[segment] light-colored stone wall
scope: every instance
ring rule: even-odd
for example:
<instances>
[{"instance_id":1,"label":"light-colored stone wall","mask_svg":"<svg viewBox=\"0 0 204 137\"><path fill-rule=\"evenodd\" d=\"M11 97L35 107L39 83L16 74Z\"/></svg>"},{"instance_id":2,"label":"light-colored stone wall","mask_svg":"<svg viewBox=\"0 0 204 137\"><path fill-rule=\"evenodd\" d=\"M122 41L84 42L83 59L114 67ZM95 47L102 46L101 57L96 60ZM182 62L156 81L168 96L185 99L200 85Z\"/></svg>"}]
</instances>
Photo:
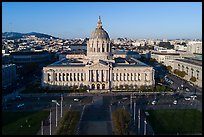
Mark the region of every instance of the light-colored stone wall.
<instances>
[{"instance_id":1,"label":"light-colored stone wall","mask_svg":"<svg viewBox=\"0 0 204 137\"><path fill-rule=\"evenodd\" d=\"M65 87L77 85L78 86L83 85L87 85L91 90L94 86L97 90L97 85L101 89L108 89L115 88L115 86L126 85L137 85L138 87L142 85L154 85L154 71L152 67L113 67L102 65L99 63L90 66L80 67L44 67L43 70L43 74L42 85L44 86L48 86L52 85L52 87L56 86L60 86Z\"/></svg>"},{"instance_id":2,"label":"light-colored stone wall","mask_svg":"<svg viewBox=\"0 0 204 137\"><path fill-rule=\"evenodd\" d=\"M200 66L184 62L176 60L174 60L174 64L172 69L174 70L177 69L181 71L185 71L187 74L184 78L185 80L190 81L190 79L193 75L196 79L196 83L195 81L194 84L200 87L202 87L202 66Z\"/></svg>"}]
</instances>

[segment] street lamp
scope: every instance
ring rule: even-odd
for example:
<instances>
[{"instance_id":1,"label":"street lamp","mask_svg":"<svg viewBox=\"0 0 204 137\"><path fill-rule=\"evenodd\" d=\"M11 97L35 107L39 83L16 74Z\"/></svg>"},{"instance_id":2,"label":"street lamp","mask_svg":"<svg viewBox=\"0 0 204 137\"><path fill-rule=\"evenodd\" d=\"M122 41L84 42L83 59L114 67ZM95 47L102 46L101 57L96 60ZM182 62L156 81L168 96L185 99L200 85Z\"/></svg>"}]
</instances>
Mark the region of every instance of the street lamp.
<instances>
[{"instance_id":1,"label":"street lamp","mask_svg":"<svg viewBox=\"0 0 204 137\"><path fill-rule=\"evenodd\" d=\"M58 100L52 100L52 103L56 103L56 128L57 126L57 106L61 106L60 105L57 101Z\"/></svg>"},{"instance_id":2,"label":"street lamp","mask_svg":"<svg viewBox=\"0 0 204 137\"><path fill-rule=\"evenodd\" d=\"M61 118L62 116L62 105L63 97L61 93L61 95Z\"/></svg>"},{"instance_id":3,"label":"street lamp","mask_svg":"<svg viewBox=\"0 0 204 137\"><path fill-rule=\"evenodd\" d=\"M52 132L51 129L51 108L50 110L50 136Z\"/></svg>"},{"instance_id":4,"label":"street lamp","mask_svg":"<svg viewBox=\"0 0 204 137\"><path fill-rule=\"evenodd\" d=\"M131 93L130 100L130 109L132 115L132 95Z\"/></svg>"},{"instance_id":5,"label":"street lamp","mask_svg":"<svg viewBox=\"0 0 204 137\"><path fill-rule=\"evenodd\" d=\"M144 135L146 135L146 128L147 122L145 117L144 124Z\"/></svg>"},{"instance_id":6,"label":"street lamp","mask_svg":"<svg viewBox=\"0 0 204 137\"><path fill-rule=\"evenodd\" d=\"M41 135L43 135L43 121L42 119L41 126Z\"/></svg>"},{"instance_id":7,"label":"street lamp","mask_svg":"<svg viewBox=\"0 0 204 137\"><path fill-rule=\"evenodd\" d=\"M138 135L140 132L140 109L138 109Z\"/></svg>"},{"instance_id":8,"label":"street lamp","mask_svg":"<svg viewBox=\"0 0 204 137\"><path fill-rule=\"evenodd\" d=\"M135 115L136 103L134 101L134 125L135 123Z\"/></svg>"}]
</instances>

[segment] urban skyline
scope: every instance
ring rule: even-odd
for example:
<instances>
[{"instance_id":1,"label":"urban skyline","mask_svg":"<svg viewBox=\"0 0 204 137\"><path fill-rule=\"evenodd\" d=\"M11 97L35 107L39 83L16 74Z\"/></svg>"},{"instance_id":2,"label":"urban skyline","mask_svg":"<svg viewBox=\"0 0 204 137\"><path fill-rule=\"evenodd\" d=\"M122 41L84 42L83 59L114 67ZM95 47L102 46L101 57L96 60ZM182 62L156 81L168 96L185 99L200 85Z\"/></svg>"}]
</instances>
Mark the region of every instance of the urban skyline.
<instances>
[{"instance_id":1,"label":"urban skyline","mask_svg":"<svg viewBox=\"0 0 204 137\"><path fill-rule=\"evenodd\" d=\"M93 23L97 21L99 15L101 16L104 27L106 27L110 36L114 39L120 37L136 38L140 39L144 38L151 39L178 39L176 38L185 39L201 39L202 33L202 10L201 3L195 2L184 2L180 3L170 2L153 2L155 3L147 2L122 3L118 2L96 2L98 3L90 2L71 2L63 3L51 2L47 3L43 2L24 2L18 3L14 2L10 3L2 2L2 31L5 32L7 31L27 33L28 32L40 32L63 38L82 38L89 37L92 29L96 24Z\"/></svg>"},{"instance_id":2,"label":"urban skyline","mask_svg":"<svg viewBox=\"0 0 204 137\"><path fill-rule=\"evenodd\" d=\"M6 11L4 2L3 27L5 31L5 23L11 21L10 28L11 32L22 32L25 34L15 33L2 33L2 135L202 135L202 40L198 39L183 39L184 36L193 36L198 33L199 26L195 26L201 22L190 16L194 13L188 6L188 11L181 10L180 4L175 6L172 11L172 2L162 7L163 3L157 4L132 3L121 5L121 3L103 3L99 8L98 3L64 3L64 5L49 3L44 4L33 3L32 7L24 3L11 4L10 9L16 13L9 16ZM137 6L140 9L140 14L132 8ZM174 9L180 9L179 16L172 15L179 12ZM156 38L147 38L153 33ZM140 6L148 8L141 11ZM155 10L150 12L150 7L154 7ZM174 34L177 39L169 38ZM123 11L116 14L111 11ZM186 17L182 17L182 13L186 13ZM182 5L187 8L186 4Z\"/></svg>"}]
</instances>

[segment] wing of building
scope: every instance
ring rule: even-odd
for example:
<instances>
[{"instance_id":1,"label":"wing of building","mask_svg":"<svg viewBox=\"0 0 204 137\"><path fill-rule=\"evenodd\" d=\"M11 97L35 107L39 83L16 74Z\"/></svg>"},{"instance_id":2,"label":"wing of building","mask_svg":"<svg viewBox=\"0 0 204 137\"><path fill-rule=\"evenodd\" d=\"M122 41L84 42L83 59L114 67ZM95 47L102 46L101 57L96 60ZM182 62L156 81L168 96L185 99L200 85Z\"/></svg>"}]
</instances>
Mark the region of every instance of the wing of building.
<instances>
[{"instance_id":1,"label":"wing of building","mask_svg":"<svg viewBox=\"0 0 204 137\"><path fill-rule=\"evenodd\" d=\"M96 29L91 33L91 36L87 44L87 54L79 58L70 58L61 60L54 63L48 66L43 68L43 72L42 85L44 87L48 87L54 89L57 87L62 87L65 89L69 87L78 86L78 87L83 86L87 86L91 90L105 90L112 91L119 87L132 86L132 88L143 86L150 86L155 84L154 77L154 69L133 57L127 58L120 58L122 57L113 58L111 43L108 33L103 29L102 24L100 17L99 18Z\"/></svg>"}]
</instances>

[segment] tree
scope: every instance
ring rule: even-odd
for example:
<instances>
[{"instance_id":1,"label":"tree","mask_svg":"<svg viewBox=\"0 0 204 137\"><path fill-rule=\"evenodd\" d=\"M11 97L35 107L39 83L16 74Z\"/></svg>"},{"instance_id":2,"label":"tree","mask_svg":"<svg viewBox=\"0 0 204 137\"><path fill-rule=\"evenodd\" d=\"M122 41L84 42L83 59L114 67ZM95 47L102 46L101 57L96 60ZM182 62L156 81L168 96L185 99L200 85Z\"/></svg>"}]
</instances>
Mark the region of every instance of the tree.
<instances>
[{"instance_id":1,"label":"tree","mask_svg":"<svg viewBox=\"0 0 204 137\"><path fill-rule=\"evenodd\" d=\"M156 87L156 91L159 92L160 90L160 86L158 84Z\"/></svg>"},{"instance_id":2,"label":"tree","mask_svg":"<svg viewBox=\"0 0 204 137\"><path fill-rule=\"evenodd\" d=\"M127 89L128 91L129 87L126 83L125 88L126 91Z\"/></svg>"},{"instance_id":3,"label":"tree","mask_svg":"<svg viewBox=\"0 0 204 137\"><path fill-rule=\"evenodd\" d=\"M121 91L123 89L123 85L121 85L119 87Z\"/></svg>"},{"instance_id":4,"label":"tree","mask_svg":"<svg viewBox=\"0 0 204 137\"><path fill-rule=\"evenodd\" d=\"M171 71L172 69L172 67L170 66L168 66L166 67L168 71Z\"/></svg>"},{"instance_id":5,"label":"tree","mask_svg":"<svg viewBox=\"0 0 204 137\"><path fill-rule=\"evenodd\" d=\"M131 89L132 91L133 87L133 85L132 83L129 87L129 89Z\"/></svg>"},{"instance_id":6,"label":"tree","mask_svg":"<svg viewBox=\"0 0 204 137\"><path fill-rule=\"evenodd\" d=\"M185 77L186 74L188 74L184 71L181 71L180 74L181 77Z\"/></svg>"},{"instance_id":7,"label":"tree","mask_svg":"<svg viewBox=\"0 0 204 137\"><path fill-rule=\"evenodd\" d=\"M196 78L193 76L189 79L193 82L196 82Z\"/></svg>"},{"instance_id":8,"label":"tree","mask_svg":"<svg viewBox=\"0 0 204 137\"><path fill-rule=\"evenodd\" d=\"M176 68L173 72L175 72L173 73L177 75L179 72L178 68L177 70Z\"/></svg>"},{"instance_id":9,"label":"tree","mask_svg":"<svg viewBox=\"0 0 204 137\"><path fill-rule=\"evenodd\" d=\"M143 85L141 85L140 88L141 91L145 90L145 86Z\"/></svg>"}]
</instances>

